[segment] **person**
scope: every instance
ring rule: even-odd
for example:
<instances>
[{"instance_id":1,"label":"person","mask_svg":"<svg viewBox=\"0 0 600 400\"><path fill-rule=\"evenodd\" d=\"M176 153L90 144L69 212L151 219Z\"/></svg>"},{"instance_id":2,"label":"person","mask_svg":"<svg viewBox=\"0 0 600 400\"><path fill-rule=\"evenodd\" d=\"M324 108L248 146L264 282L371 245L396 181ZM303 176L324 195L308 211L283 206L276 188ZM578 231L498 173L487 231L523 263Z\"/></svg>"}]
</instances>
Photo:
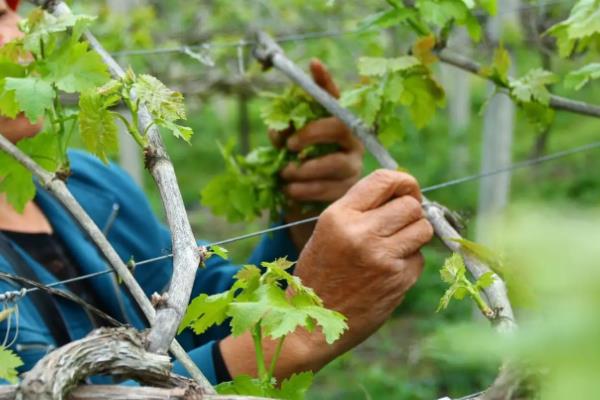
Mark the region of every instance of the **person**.
<instances>
[{"instance_id":1,"label":"person","mask_svg":"<svg viewBox=\"0 0 600 400\"><path fill-rule=\"evenodd\" d=\"M363 149L347 128L336 118L325 118L309 124L282 143L295 151L312 144L327 142L339 144L341 151L299 165L290 164L281 173L287 198L294 202L313 201L331 202L314 225L281 230L263 238L250 257L249 263L255 264L285 256L297 261L294 274L321 297L327 307L339 311L348 318L349 330L334 345L328 345L322 334L297 330L287 337L274 375L280 379L298 371L316 370L364 340L381 326L417 279L423 267L420 248L431 239L432 229L421 210L419 186L414 178L401 172L379 170L360 180ZM35 199L27 204L22 215L12 208L4 195L0 195L0 233L9 246L0 252L0 271L16 275L25 270L34 273L36 280L46 284L104 270L108 265L70 215L51 194L39 187ZM123 260L142 260L154 257L170 247L170 234L153 214L143 193L123 171L113 164L105 165L82 151L69 151L72 173L66 185L107 237ZM63 299L46 297L36 302L33 293L19 300L18 331L6 321L0 324L0 337L17 337L12 347L24 361L21 371L27 371L51 349L82 337L103 323L80 306ZM198 336L187 330L176 337L210 381L216 383L241 374L257 374L251 335L231 336L226 323ZM138 328L147 326L132 298L111 273L60 286L64 290L71 291L121 321ZM192 296L202 293L212 294L227 290L238 267L215 256L197 273ZM172 270L171 260L164 260L135 269L134 275L148 296L161 291L168 285ZM31 124L21 114L14 119L0 117L0 132L13 143L36 134L41 128L40 124ZM0 44L18 37L16 3L0 0ZM334 95L338 94L330 74L320 62L313 61L311 69L315 81ZM275 343L265 338L265 357L268 363L275 350ZM0 280L0 293L16 289L14 283ZM284 218L288 223L300 217L292 211ZM174 372L186 374L181 365L175 362Z\"/></svg>"}]
</instances>

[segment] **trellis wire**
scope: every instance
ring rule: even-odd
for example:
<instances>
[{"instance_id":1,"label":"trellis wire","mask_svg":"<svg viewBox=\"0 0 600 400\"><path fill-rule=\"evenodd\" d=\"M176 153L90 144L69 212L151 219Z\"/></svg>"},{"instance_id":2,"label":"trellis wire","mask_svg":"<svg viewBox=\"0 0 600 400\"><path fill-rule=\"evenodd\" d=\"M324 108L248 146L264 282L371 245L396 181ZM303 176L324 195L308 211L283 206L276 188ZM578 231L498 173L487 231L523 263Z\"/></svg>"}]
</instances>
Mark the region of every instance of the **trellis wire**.
<instances>
[{"instance_id":1,"label":"trellis wire","mask_svg":"<svg viewBox=\"0 0 600 400\"><path fill-rule=\"evenodd\" d=\"M254 46L257 42L250 40L242 40L218 43L210 42L206 42L196 45L186 45L170 47L164 47L145 49L130 49L115 51L109 54L115 57L122 57L152 55L156 55L170 53L180 53L184 54L190 50L204 50L212 48L236 48L238 49L249 46ZM339 31L324 31L310 32L280 36L275 38L275 41L279 43L298 42L328 38L334 38L370 32L378 32L379 30L364 28ZM501 16L537 8L541 8L555 5L571 3L567 0L554 0L539 4L531 4L510 9L497 13L496 16ZM480 17L485 14L479 13L474 13Z\"/></svg>"},{"instance_id":2,"label":"trellis wire","mask_svg":"<svg viewBox=\"0 0 600 400\"><path fill-rule=\"evenodd\" d=\"M87 302L77 295L71 292L53 288L58 284L64 284L69 282L61 281L46 285L36 281L20 276L3 272L0 272L0 279L22 286L33 286L29 288L23 288L18 291L6 292L1 297L9 297L9 302L15 303L29 293L38 290L42 290L52 295L65 299L81 306L89 312L109 323L115 326L120 326L123 324L95 306ZM90 278L89 274L86 279Z\"/></svg>"},{"instance_id":3,"label":"trellis wire","mask_svg":"<svg viewBox=\"0 0 600 400\"><path fill-rule=\"evenodd\" d=\"M537 165L587 151L600 148L600 141L598 141L557 152L544 156L515 163L506 167L467 176L455 179L442 183L423 188L421 192L426 193L461 184L482 179L488 177L521 169ZM202 246L199 248L209 248L212 246L223 245L255 237L285 229L317 221L320 216L316 216L257 231L210 243ZM95 277L114 272L113 268L105 270L43 285L39 287L28 288L17 291L10 291L0 294L0 301L8 298L19 299L32 292L38 290L42 290ZM152 258L133 263L133 267L149 264L167 259L172 257L172 253Z\"/></svg>"}]
</instances>

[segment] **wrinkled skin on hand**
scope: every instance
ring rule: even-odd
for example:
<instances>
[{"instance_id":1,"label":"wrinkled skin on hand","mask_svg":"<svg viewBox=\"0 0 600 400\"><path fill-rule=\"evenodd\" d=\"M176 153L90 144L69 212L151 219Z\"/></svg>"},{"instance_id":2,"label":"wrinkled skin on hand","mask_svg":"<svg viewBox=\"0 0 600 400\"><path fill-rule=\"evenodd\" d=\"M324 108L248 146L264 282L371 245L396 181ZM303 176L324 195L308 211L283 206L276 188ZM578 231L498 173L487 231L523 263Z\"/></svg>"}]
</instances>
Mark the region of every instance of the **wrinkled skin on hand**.
<instances>
[{"instance_id":1,"label":"wrinkled skin on hand","mask_svg":"<svg viewBox=\"0 0 600 400\"><path fill-rule=\"evenodd\" d=\"M341 198L330 206L322 213L312 236L301 254L295 269L295 274L322 298L326 307L340 312L348 318L349 329L334 345L329 345L320 331L310 333L303 329L298 329L286 337L276 369L275 375L279 381L297 372L309 370L317 371L329 362L363 341L380 327L400 303L406 293L419 277L423 267L423 260L419 249L432 238L433 229L423 215L419 186L414 178L404 173L386 170L379 170L360 181ZM220 349L230 373L234 376L241 374L257 375L252 337L247 333L237 337L229 336L220 342ZM278 343L269 339L263 339L265 358L269 364Z\"/></svg>"},{"instance_id":2,"label":"wrinkled skin on hand","mask_svg":"<svg viewBox=\"0 0 600 400\"><path fill-rule=\"evenodd\" d=\"M326 307L339 311L348 318L349 330L327 352L339 355L363 341L381 326L400 303L406 293L418 279L424 264L420 249L432 238L433 229L424 216L420 202L421 198L418 184L412 176L399 172L384 170L378 170L355 185L347 194L324 211L319 220L313 234L300 257L295 272L305 285L312 287L323 300ZM311 335L305 338L310 341L324 341L319 335Z\"/></svg>"}]
</instances>

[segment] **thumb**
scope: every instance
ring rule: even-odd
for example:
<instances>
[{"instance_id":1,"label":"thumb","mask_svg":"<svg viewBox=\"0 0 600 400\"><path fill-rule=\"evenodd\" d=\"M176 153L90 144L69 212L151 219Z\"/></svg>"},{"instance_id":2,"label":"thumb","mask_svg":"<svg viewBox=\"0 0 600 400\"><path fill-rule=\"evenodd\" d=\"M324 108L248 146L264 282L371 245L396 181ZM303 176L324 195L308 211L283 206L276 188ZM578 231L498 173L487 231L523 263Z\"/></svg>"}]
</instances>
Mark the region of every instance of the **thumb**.
<instances>
[{"instance_id":1,"label":"thumb","mask_svg":"<svg viewBox=\"0 0 600 400\"><path fill-rule=\"evenodd\" d=\"M375 171L358 182L341 198L336 203L342 207L364 212L378 208L395 198L405 196L412 196L420 202L422 198L421 197L419 185L415 178L405 173L389 170L380 169Z\"/></svg>"},{"instance_id":2,"label":"thumb","mask_svg":"<svg viewBox=\"0 0 600 400\"><path fill-rule=\"evenodd\" d=\"M339 98L340 94L339 88L337 86L334 82L332 77L329 71L321 61L317 59L313 59L310 63L310 70L314 81L322 88L335 98Z\"/></svg>"}]
</instances>

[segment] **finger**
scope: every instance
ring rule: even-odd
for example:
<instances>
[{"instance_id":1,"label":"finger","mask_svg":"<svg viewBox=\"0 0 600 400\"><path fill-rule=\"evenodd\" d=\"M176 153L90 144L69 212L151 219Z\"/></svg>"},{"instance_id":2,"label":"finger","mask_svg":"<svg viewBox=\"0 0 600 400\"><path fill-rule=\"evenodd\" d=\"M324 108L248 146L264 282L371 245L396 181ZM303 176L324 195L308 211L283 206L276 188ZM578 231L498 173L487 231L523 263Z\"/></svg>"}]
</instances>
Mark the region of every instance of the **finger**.
<instances>
[{"instance_id":1,"label":"finger","mask_svg":"<svg viewBox=\"0 0 600 400\"><path fill-rule=\"evenodd\" d=\"M329 71L321 61L317 59L313 59L310 63L310 70L314 81L322 88L335 98L339 98L340 94L339 88L337 86L334 82L332 77Z\"/></svg>"},{"instance_id":2,"label":"finger","mask_svg":"<svg viewBox=\"0 0 600 400\"><path fill-rule=\"evenodd\" d=\"M430 223L426 219L422 218L402 229L393 235L385 239L384 244L385 247L391 249L392 254L399 258L405 258L410 255L417 252L433 238L433 229Z\"/></svg>"},{"instance_id":3,"label":"finger","mask_svg":"<svg viewBox=\"0 0 600 400\"><path fill-rule=\"evenodd\" d=\"M361 180L349 190L347 194L338 201L338 206L350 208L359 211L365 211L375 209L381 206L394 198L409 195L421 202L421 195L418 183L414 177L402 172L381 169L377 170Z\"/></svg>"},{"instance_id":4,"label":"finger","mask_svg":"<svg viewBox=\"0 0 600 400\"><path fill-rule=\"evenodd\" d=\"M392 200L380 207L372 210L367 211L366 216L368 221L373 224L373 228L376 234L381 237L387 237L396 234L397 232L424 217L424 213L420 202L411 196L402 196Z\"/></svg>"},{"instance_id":5,"label":"finger","mask_svg":"<svg viewBox=\"0 0 600 400\"><path fill-rule=\"evenodd\" d=\"M287 140L287 147L293 151L300 151L306 147L314 144L331 143L336 143L343 149L347 151L355 149L362 149L362 145L354 137L345 124L335 117L327 117L309 123L293 135Z\"/></svg>"},{"instance_id":6,"label":"finger","mask_svg":"<svg viewBox=\"0 0 600 400\"><path fill-rule=\"evenodd\" d=\"M354 182L354 177L340 181L334 181L328 180L304 182L295 182L284 186L283 190L287 197L295 201L302 202L314 201L319 202L331 202L337 200L345 194Z\"/></svg>"},{"instance_id":7,"label":"finger","mask_svg":"<svg viewBox=\"0 0 600 400\"><path fill-rule=\"evenodd\" d=\"M281 131L277 131L272 129L268 130L268 135L270 140L272 144L275 148L283 148L286 144L287 140L294 131L291 127Z\"/></svg>"},{"instance_id":8,"label":"finger","mask_svg":"<svg viewBox=\"0 0 600 400\"><path fill-rule=\"evenodd\" d=\"M285 181L292 182L296 181L329 180L338 180L360 176L362 163L360 157L355 157L346 153L337 152L317 158L308 160L302 163L291 162L282 170L280 175Z\"/></svg>"},{"instance_id":9,"label":"finger","mask_svg":"<svg viewBox=\"0 0 600 400\"><path fill-rule=\"evenodd\" d=\"M419 251L401 259L398 259L392 266L392 271L396 273L396 277L401 281L396 284L396 290L403 289L402 296L415 284L422 273L425 265L423 254Z\"/></svg>"}]
</instances>

